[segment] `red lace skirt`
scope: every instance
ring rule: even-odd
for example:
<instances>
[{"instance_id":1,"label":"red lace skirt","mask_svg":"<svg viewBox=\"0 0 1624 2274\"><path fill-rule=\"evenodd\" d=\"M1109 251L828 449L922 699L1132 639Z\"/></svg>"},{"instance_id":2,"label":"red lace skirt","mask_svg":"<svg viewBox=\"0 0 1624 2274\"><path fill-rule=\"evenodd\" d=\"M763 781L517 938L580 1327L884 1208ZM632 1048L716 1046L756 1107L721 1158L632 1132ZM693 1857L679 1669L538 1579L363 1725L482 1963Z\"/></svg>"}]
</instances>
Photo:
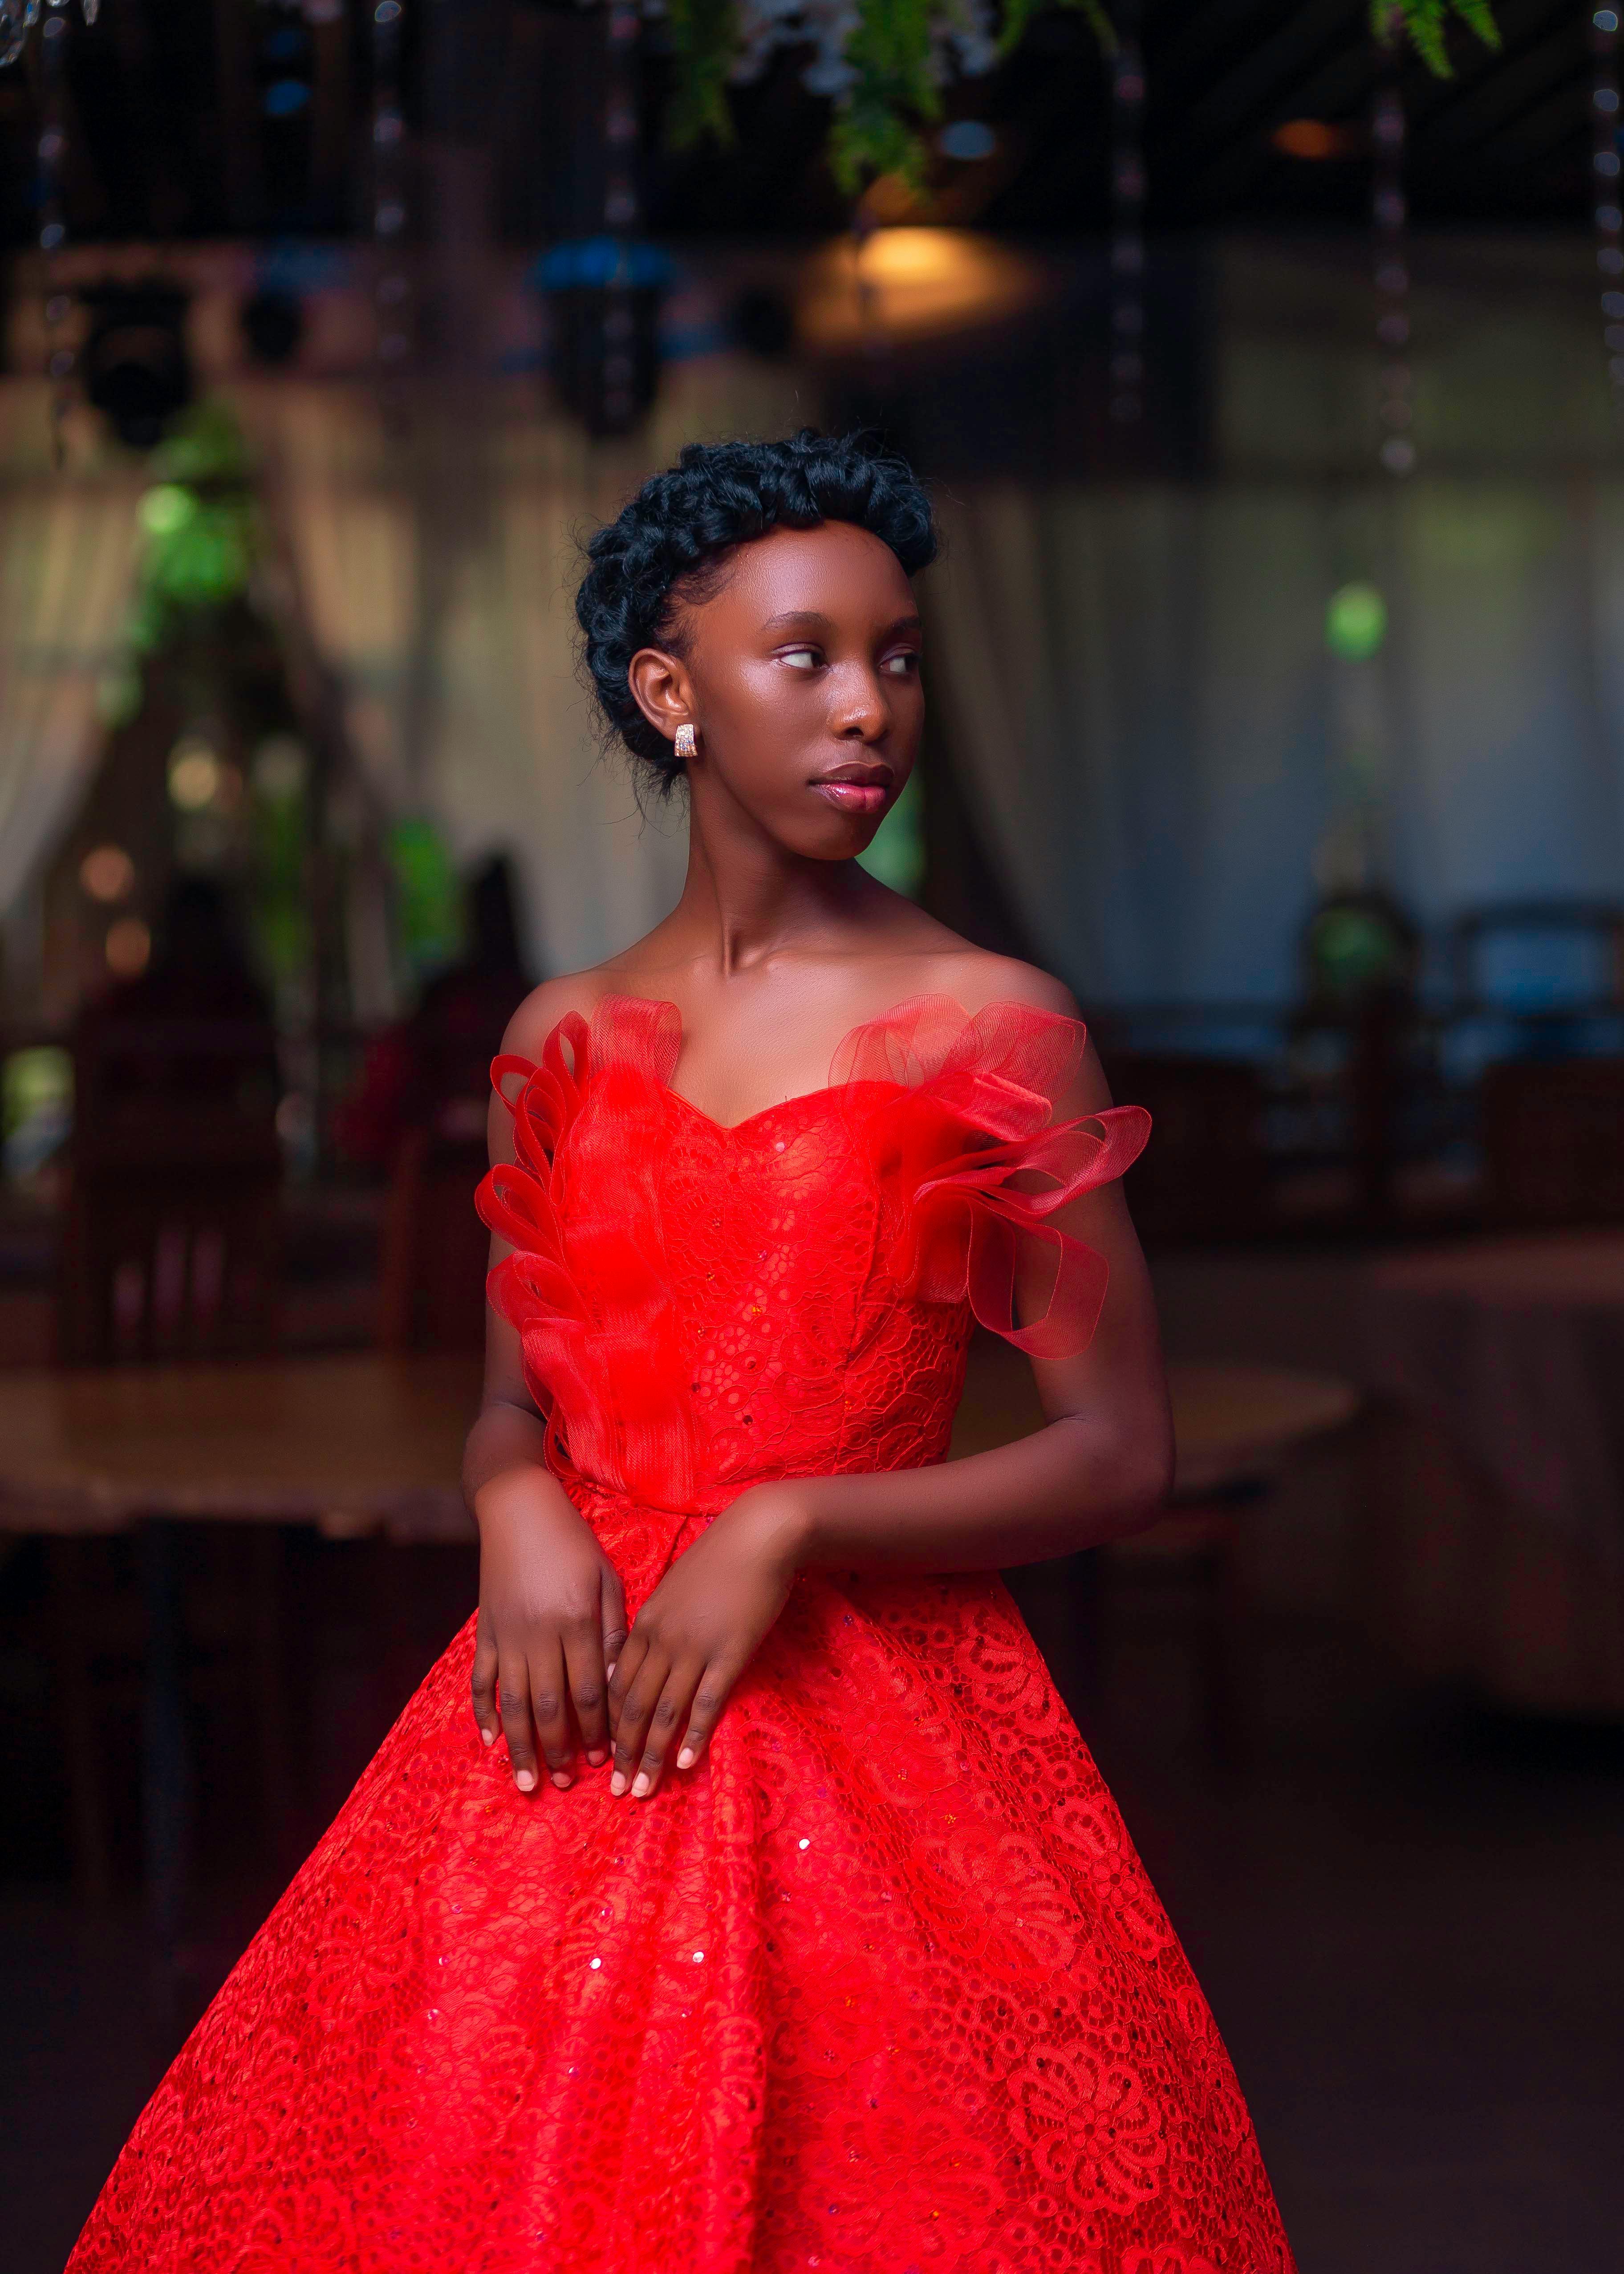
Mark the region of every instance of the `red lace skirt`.
<instances>
[{"instance_id":1,"label":"red lace skirt","mask_svg":"<svg viewBox=\"0 0 1624 2274\"><path fill-rule=\"evenodd\" d=\"M643 1803L610 1797L606 1769L525 1797L477 1737L469 1706L471 1622L434 1668L148 2105L80 2239L73 2274L779 2274L819 2266L838 2274L1278 2274L1292 2263L1238 2086L1199 1990L1102 1783L998 1581L806 1577L726 1711L705 1763ZM591 1511L620 1568L613 1534L635 1512L606 1502Z\"/></svg>"}]
</instances>

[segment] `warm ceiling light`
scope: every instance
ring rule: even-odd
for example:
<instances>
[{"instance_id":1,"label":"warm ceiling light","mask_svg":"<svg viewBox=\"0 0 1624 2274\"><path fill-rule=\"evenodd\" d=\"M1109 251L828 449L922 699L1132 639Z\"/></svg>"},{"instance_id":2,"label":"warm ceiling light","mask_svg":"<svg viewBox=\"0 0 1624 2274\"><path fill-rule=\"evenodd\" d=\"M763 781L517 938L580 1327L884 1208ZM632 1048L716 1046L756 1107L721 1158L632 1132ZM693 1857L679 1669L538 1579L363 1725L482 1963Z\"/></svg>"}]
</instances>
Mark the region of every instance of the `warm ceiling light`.
<instances>
[{"instance_id":1,"label":"warm ceiling light","mask_svg":"<svg viewBox=\"0 0 1624 2274\"><path fill-rule=\"evenodd\" d=\"M88 897L105 904L115 904L127 898L135 885L135 865L127 852L115 845L103 845L87 852L79 866L79 881Z\"/></svg>"},{"instance_id":2,"label":"warm ceiling light","mask_svg":"<svg viewBox=\"0 0 1624 2274\"><path fill-rule=\"evenodd\" d=\"M1357 154L1358 135L1350 128L1312 118L1299 118L1284 123L1275 130L1272 137L1274 147L1287 155L1304 161L1325 161Z\"/></svg>"},{"instance_id":3,"label":"warm ceiling light","mask_svg":"<svg viewBox=\"0 0 1624 2274\"><path fill-rule=\"evenodd\" d=\"M898 227L876 229L859 248L850 237L838 240L814 257L804 272L798 330L815 349L838 353L860 349L872 332L899 343L1008 320L1034 301L1043 290L1043 275L1035 263L986 237L941 228Z\"/></svg>"}]
</instances>

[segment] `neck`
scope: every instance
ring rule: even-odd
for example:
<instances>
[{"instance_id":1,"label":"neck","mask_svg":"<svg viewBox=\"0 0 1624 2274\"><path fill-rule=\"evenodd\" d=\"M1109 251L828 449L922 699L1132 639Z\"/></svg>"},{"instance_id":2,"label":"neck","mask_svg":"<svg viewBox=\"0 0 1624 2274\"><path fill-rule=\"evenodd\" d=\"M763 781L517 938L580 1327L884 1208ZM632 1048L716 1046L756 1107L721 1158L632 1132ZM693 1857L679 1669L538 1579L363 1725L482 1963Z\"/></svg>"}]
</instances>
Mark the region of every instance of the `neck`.
<instances>
[{"instance_id":1,"label":"neck","mask_svg":"<svg viewBox=\"0 0 1624 2274\"><path fill-rule=\"evenodd\" d=\"M847 930L858 910L879 888L854 860L821 861L791 854L737 811L719 816L702 790L691 799L688 855L683 892L663 929L684 957L706 963L724 980L781 955L816 952Z\"/></svg>"}]
</instances>

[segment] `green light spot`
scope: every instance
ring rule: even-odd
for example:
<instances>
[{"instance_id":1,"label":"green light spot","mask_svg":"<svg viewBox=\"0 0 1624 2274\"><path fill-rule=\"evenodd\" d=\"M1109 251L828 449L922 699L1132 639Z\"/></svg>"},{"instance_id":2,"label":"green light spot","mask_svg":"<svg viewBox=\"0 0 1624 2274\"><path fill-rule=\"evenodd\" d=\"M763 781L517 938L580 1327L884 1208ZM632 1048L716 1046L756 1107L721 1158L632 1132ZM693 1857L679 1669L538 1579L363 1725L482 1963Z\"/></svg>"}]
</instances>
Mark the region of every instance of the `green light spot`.
<instances>
[{"instance_id":1,"label":"green light spot","mask_svg":"<svg viewBox=\"0 0 1624 2274\"><path fill-rule=\"evenodd\" d=\"M1372 658L1381 648L1387 632L1387 613L1382 593L1372 584L1356 582L1342 586L1331 598L1327 610L1326 634L1328 650L1342 660L1360 661Z\"/></svg>"},{"instance_id":2,"label":"green light spot","mask_svg":"<svg viewBox=\"0 0 1624 2274\"><path fill-rule=\"evenodd\" d=\"M160 538L172 536L194 518L199 502L191 492L175 484L162 484L147 492L139 501L139 516L142 525L148 534Z\"/></svg>"}]
</instances>

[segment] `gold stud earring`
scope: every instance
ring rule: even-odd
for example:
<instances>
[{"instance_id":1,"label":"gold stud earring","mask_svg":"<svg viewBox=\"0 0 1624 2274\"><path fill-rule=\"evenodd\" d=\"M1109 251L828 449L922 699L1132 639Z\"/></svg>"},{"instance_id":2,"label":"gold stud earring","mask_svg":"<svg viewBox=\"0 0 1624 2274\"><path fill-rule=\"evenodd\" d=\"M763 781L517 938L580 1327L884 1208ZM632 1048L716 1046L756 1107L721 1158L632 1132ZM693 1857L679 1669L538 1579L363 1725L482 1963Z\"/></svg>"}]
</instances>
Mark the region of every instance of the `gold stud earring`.
<instances>
[{"instance_id":1,"label":"gold stud earring","mask_svg":"<svg viewBox=\"0 0 1624 2274\"><path fill-rule=\"evenodd\" d=\"M696 730L691 723L685 722L677 727L674 739L674 754L679 760L690 761L696 756L697 745Z\"/></svg>"}]
</instances>

